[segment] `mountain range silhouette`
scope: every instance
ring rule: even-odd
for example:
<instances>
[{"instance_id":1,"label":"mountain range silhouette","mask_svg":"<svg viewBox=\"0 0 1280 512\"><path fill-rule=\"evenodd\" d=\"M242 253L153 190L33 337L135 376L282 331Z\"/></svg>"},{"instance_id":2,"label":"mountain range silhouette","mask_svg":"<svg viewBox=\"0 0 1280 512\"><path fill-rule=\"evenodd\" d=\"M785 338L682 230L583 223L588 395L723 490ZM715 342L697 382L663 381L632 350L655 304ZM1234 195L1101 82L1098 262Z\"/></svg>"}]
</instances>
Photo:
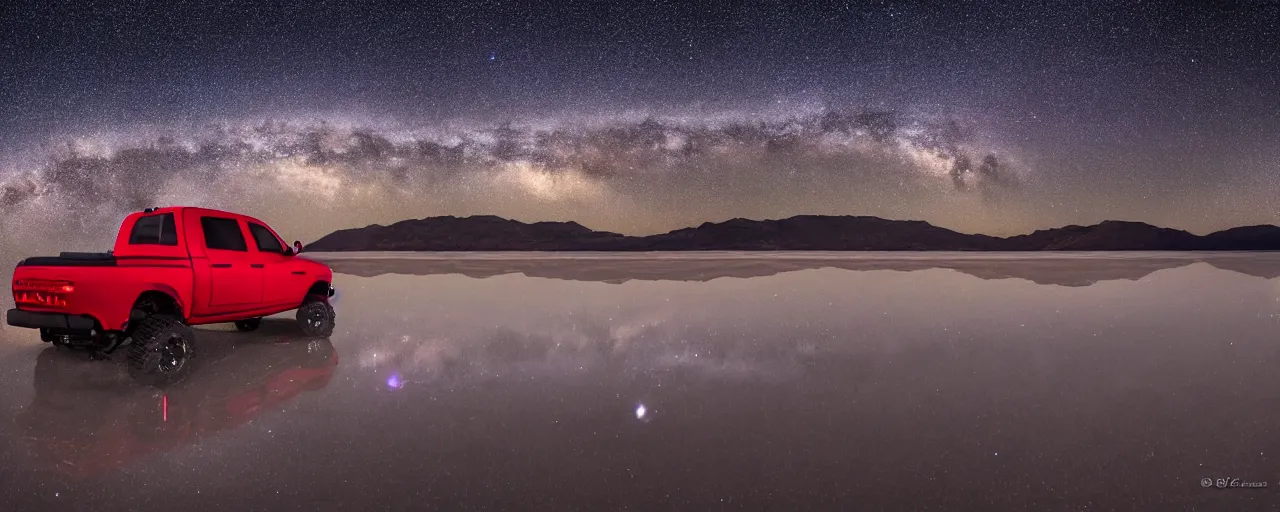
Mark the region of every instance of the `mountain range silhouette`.
<instances>
[{"instance_id":1,"label":"mountain range silhouette","mask_svg":"<svg viewBox=\"0 0 1280 512\"><path fill-rule=\"evenodd\" d=\"M454 217L447 216L401 221L388 226L376 225L335 231L307 245L306 251L672 251L1030 251L1259 251L1280 250L1280 226L1266 225L1238 227L1203 235L1138 222L1108 221L1089 226L1072 225L1008 237L961 233L920 221L892 220L869 216L823 216L805 215L776 220L735 219L646 236L631 236L589 229L575 222L546 222L528 223L491 216Z\"/></svg>"}]
</instances>

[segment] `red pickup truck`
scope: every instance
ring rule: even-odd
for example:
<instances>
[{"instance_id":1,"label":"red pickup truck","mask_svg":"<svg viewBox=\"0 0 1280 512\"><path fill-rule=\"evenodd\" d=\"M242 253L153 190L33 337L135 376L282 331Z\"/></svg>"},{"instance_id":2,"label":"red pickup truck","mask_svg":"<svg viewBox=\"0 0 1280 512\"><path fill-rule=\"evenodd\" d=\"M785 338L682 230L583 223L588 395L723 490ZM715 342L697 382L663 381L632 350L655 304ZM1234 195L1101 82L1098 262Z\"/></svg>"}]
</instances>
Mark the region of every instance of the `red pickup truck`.
<instances>
[{"instance_id":1,"label":"red pickup truck","mask_svg":"<svg viewBox=\"0 0 1280 512\"><path fill-rule=\"evenodd\" d=\"M240 331L256 330L262 317L294 309L304 334L325 338L332 333L336 316L328 300L334 293L331 268L321 263L299 256L268 225L252 217L221 211L189 207L150 208L125 217L111 253L63 253L57 257L30 257L19 263L14 273L12 287L16 308L8 311L5 319L10 326L40 329L41 339L59 346L82 347L108 354L128 341L129 371L139 378L161 384L176 382L185 377L197 348L192 325L233 322Z\"/></svg>"}]
</instances>

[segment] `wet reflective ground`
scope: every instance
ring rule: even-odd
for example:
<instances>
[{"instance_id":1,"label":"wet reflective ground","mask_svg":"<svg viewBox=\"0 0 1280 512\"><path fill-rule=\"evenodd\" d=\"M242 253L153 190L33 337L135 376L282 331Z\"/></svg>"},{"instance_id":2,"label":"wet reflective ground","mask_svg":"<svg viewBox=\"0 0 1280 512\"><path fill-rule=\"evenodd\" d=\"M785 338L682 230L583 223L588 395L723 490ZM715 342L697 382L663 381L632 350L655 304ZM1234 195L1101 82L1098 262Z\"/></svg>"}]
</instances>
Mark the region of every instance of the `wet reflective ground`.
<instances>
[{"instance_id":1,"label":"wet reflective ground","mask_svg":"<svg viewBox=\"0 0 1280 512\"><path fill-rule=\"evenodd\" d=\"M330 340L304 340L287 314L248 335L222 325L201 328L201 363L189 380L164 392L131 383L117 361L93 361L51 349L28 330L0 329L0 509L7 510L723 510L1098 510L1275 509L1280 496L1280 255L920 255L836 255L457 255L336 257L338 329ZM1268 483L1264 489L1201 488L1202 477Z\"/></svg>"}]
</instances>

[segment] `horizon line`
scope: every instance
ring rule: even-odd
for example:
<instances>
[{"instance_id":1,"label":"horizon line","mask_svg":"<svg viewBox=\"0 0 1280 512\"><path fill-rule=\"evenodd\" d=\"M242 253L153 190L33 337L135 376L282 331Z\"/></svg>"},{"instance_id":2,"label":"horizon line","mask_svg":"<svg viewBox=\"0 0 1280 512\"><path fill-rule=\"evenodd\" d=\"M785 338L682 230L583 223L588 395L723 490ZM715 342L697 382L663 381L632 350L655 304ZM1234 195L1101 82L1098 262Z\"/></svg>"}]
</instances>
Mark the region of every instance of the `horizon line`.
<instances>
[{"instance_id":1,"label":"horizon line","mask_svg":"<svg viewBox=\"0 0 1280 512\"><path fill-rule=\"evenodd\" d=\"M797 214L785 217L756 219L745 217L735 217L714 221L707 221L694 225L641 235L630 235L607 230L598 230L575 220L549 220L525 221L494 214L483 214L461 215L445 214L416 218L407 218L387 224L373 224L333 230L321 237L341 231L374 227L386 227L403 222L447 218L461 219L482 218L492 218L529 225L544 223L567 224L576 224L597 233L609 233L628 238L641 238L666 234L686 229L695 229L709 224L716 225L738 220L754 222L774 222L803 217L830 218L868 218L894 222L911 223L923 223L933 227L965 235L1006 239L1014 237L1031 235L1036 232L1077 227L1096 227L1106 223L1129 224L1140 224L1154 228L1178 231L1194 236L1201 237L1235 229L1262 227L1280 228L1278 224L1247 224L1223 228L1200 234L1184 229L1162 226L1143 221L1108 219L1089 224L1066 224L1054 227L1044 227L1016 234L1002 235L962 231L918 219L899 219L870 215L843 214L839 215L819 214Z\"/></svg>"}]
</instances>

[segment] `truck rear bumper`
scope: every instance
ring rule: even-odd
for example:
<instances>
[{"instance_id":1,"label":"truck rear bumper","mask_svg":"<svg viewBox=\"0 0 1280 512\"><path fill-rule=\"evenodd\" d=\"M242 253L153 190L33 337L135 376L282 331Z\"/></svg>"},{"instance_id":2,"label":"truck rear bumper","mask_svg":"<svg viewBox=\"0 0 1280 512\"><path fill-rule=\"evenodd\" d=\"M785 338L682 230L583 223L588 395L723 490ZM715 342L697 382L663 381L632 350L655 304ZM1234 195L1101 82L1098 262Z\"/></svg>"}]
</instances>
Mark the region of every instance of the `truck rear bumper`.
<instances>
[{"instance_id":1,"label":"truck rear bumper","mask_svg":"<svg viewBox=\"0 0 1280 512\"><path fill-rule=\"evenodd\" d=\"M95 328L96 322L92 317L54 313L24 311L18 309L9 309L6 315L6 323L11 326L26 328L41 328L88 332Z\"/></svg>"}]
</instances>

